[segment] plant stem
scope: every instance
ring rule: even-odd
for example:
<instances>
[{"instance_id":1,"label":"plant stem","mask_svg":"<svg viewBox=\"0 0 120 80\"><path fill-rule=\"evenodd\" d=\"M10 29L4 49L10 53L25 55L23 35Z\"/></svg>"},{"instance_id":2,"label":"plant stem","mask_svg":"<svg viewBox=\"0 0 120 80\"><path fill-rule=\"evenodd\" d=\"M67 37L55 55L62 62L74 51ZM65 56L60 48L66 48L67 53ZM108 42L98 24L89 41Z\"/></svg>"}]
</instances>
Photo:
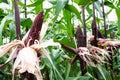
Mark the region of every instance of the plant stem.
<instances>
[{"instance_id":1,"label":"plant stem","mask_svg":"<svg viewBox=\"0 0 120 80\"><path fill-rule=\"evenodd\" d=\"M26 4L26 0L24 0L25 8L24 7L25 14L25 18L27 18L27 11Z\"/></svg>"},{"instance_id":2,"label":"plant stem","mask_svg":"<svg viewBox=\"0 0 120 80\"><path fill-rule=\"evenodd\" d=\"M113 73L113 58L112 51L109 52L110 56L110 61L109 59L110 65L110 73L112 80L114 80Z\"/></svg>"},{"instance_id":3,"label":"plant stem","mask_svg":"<svg viewBox=\"0 0 120 80\"><path fill-rule=\"evenodd\" d=\"M77 34L76 32L77 36L77 45L78 49L80 47L86 47L86 45L85 36L84 36L82 31L79 25L77 28ZM80 57L78 58L80 62L80 68L82 72L82 76L83 75L87 72L86 66L86 62ZM78 54L77 56L79 56ZM77 58L76 56L75 58ZM86 31L86 30L85 29L85 31Z\"/></svg>"},{"instance_id":4,"label":"plant stem","mask_svg":"<svg viewBox=\"0 0 120 80\"><path fill-rule=\"evenodd\" d=\"M97 34L98 36L96 23L95 13L94 0L93 1L93 16L92 29L92 33L94 36L94 46L97 46Z\"/></svg>"},{"instance_id":5,"label":"plant stem","mask_svg":"<svg viewBox=\"0 0 120 80\"><path fill-rule=\"evenodd\" d=\"M77 53L76 55L72 61L70 61L71 65L75 63L77 59L78 60L79 59L79 55Z\"/></svg>"},{"instance_id":6,"label":"plant stem","mask_svg":"<svg viewBox=\"0 0 120 80\"><path fill-rule=\"evenodd\" d=\"M25 4L24 11L24 17L27 18L27 11L26 4L27 4L26 0L24 0L24 6ZM28 28L27 25L25 30L27 33L28 29Z\"/></svg>"},{"instance_id":7,"label":"plant stem","mask_svg":"<svg viewBox=\"0 0 120 80\"><path fill-rule=\"evenodd\" d=\"M21 35L20 24L20 15L18 7L17 0L14 0L14 4L15 12L15 17L16 27L16 31L17 39L21 40L19 39L21 39Z\"/></svg>"},{"instance_id":8,"label":"plant stem","mask_svg":"<svg viewBox=\"0 0 120 80\"><path fill-rule=\"evenodd\" d=\"M102 7L103 13L104 25L104 33L106 39L107 37L107 29L106 20L104 7L104 1L102 0Z\"/></svg>"},{"instance_id":9,"label":"plant stem","mask_svg":"<svg viewBox=\"0 0 120 80\"><path fill-rule=\"evenodd\" d=\"M85 37L84 42L85 40L84 46L88 45L87 44L86 37L87 39L86 30L86 26L85 13L85 9L83 5L82 7L82 16L83 20L84 32L84 39Z\"/></svg>"},{"instance_id":10,"label":"plant stem","mask_svg":"<svg viewBox=\"0 0 120 80\"><path fill-rule=\"evenodd\" d=\"M72 48L62 44L61 43L62 47L63 48L75 54L77 53L77 50Z\"/></svg>"},{"instance_id":11,"label":"plant stem","mask_svg":"<svg viewBox=\"0 0 120 80\"><path fill-rule=\"evenodd\" d=\"M46 68L45 80L50 80L49 74L49 70L47 69Z\"/></svg>"}]
</instances>

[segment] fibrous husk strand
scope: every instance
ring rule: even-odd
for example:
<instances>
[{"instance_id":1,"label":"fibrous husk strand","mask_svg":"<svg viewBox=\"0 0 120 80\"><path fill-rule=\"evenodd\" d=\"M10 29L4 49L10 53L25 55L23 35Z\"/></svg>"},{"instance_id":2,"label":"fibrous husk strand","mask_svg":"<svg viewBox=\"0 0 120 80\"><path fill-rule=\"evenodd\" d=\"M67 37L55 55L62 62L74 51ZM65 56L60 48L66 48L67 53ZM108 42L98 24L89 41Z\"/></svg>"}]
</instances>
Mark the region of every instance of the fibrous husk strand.
<instances>
[{"instance_id":1,"label":"fibrous husk strand","mask_svg":"<svg viewBox=\"0 0 120 80\"><path fill-rule=\"evenodd\" d=\"M37 52L33 49L29 47L24 47L26 48L21 49L19 52L14 64L13 69L13 74L15 70L16 69L20 70L17 72L20 74L26 72L26 71L35 75L38 79L38 80L42 80L42 77L39 66L39 60L37 56Z\"/></svg>"},{"instance_id":2,"label":"fibrous husk strand","mask_svg":"<svg viewBox=\"0 0 120 80\"><path fill-rule=\"evenodd\" d=\"M115 50L120 47L120 40L109 39L105 39L99 38L98 37L97 42L98 47L108 50ZM90 43L94 41L94 38L91 38L90 41Z\"/></svg>"},{"instance_id":3,"label":"fibrous husk strand","mask_svg":"<svg viewBox=\"0 0 120 80\"><path fill-rule=\"evenodd\" d=\"M100 63L105 63L105 59L106 61L109 57L108 52L105 50L97 47L91 46L89 47L85 48L87 47L79 47L77 50L80 57L81 58L87 63L92 66L95 66L95 64Z\"/></svg>"},{"instance_id":4,"label":"fibrous husk strand","mask_svg":"<svg viewBox=\"0 0 120 80\"><path fill-rule=\"evenodd\" d=\"M21 42L23 41L17 40L16 40L12 42L2 46L0 46L0 57L2 57L4 55L11 49L15 46L17 46L24 47L24 43Z\"/></svg>"}]
</instances>

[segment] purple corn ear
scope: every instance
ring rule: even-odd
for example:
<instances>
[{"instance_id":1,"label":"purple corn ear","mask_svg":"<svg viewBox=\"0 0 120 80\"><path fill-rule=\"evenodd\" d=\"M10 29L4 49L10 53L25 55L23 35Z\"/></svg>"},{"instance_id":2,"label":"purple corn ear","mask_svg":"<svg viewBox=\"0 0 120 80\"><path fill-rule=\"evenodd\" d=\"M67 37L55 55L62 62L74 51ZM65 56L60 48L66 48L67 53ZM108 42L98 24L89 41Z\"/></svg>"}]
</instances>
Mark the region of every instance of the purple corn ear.
<instances>
[{"instance_id":1,"label":"purple corn ear","mask_svg":"<svg viewBox=\"0 0 120 80\"><path fill-rule=\"evenodd\" d=\"M36 17L26 39L24 42L26 46L28 42L29 42L29 46L32 45L34 43L34 40L39 40L40 37L39 36L42 27L42 23L43 23L44 16L43 13L44 13L42 10ZM30 41L30 42L29 41Z\"/></svg>"},{"instance_id":2,"label":"purple corn ear","mask_svg":"<svg viewBox=\"0 0 120 80\"><path fill-rule=\"evenodd\" d=\"M77 36L77 47L85 47L85 36L84 36L82 31L79 25L77 28L77 34L76 32Z\"/></svg>"}]
</instances>

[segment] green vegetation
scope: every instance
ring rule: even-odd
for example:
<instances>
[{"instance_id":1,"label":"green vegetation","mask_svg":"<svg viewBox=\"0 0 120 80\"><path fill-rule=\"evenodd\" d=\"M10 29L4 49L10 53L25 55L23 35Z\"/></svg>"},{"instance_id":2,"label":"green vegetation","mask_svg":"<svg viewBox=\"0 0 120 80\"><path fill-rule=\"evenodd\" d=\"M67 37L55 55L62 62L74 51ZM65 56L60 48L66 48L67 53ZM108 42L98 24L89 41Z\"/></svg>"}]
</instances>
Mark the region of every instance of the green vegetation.
<instances>
[{"instance_id":1,"label":"green vegetation","mask_svg":"<svg viewBox=\"0 0 120 80\"><path fill-rule=\"evenodd\" d=\"M12 71L16 69L15 71L14 80L21 80L25 79L32 80L39 80L41 76L42 76L43 80L120 80L120 48L120 19L120 0L0 0L0 80L12 80L13 78ZM37 72L42 74L40 75L33 72L29 72L30 70L24 72L24 70L20 72L21 79L19 76L19 71L17 63L18 57L21 50L27 47L32 48L35 52L35 57L37 56L38 59L35 65L39 65L39 69L38 67L36 71L36 67L30 69ZM10 55L12 55L13 50L16 50L17 57L13 58L9 58ZM6 61L8 61L7 65L3 66ZM28 51L24 52L24 53L29 55ZM18 62L21 66L22 68L22 63ZM113 19L117 16L117 20ZM112 14L111 18L108 17ZM28 35L25 34L29 31ZM18 3L15 5L15 1ZM23 59L27 59L24 56ZM15 68L15 63L17 65ZM113 15L113 11L115 12ZM6 54L3 56L1 55ZM7 54L4 53L7 52ZM3 45L8 45L6 46ZM19 50L16 49L21 49Z\"/></svg>"}]
</instances>

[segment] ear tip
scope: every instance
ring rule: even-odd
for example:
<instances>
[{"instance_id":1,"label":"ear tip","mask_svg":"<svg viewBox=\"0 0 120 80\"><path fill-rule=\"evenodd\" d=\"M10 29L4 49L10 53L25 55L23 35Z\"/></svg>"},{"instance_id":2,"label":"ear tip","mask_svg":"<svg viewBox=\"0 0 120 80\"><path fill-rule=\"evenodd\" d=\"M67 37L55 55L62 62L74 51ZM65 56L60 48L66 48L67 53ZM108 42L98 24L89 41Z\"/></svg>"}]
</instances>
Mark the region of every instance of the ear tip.
<instances>
[{"instance_id":1,"label":"ear tip","mask_svg":"<svg viewBox=\"0 0 120 80\"><path fill-rule=\"evenodd\" d=\"M43 15L44 14L44 10L42 10L42 12L41 10L39 14Z\"/></svg>"}]
</instances>

